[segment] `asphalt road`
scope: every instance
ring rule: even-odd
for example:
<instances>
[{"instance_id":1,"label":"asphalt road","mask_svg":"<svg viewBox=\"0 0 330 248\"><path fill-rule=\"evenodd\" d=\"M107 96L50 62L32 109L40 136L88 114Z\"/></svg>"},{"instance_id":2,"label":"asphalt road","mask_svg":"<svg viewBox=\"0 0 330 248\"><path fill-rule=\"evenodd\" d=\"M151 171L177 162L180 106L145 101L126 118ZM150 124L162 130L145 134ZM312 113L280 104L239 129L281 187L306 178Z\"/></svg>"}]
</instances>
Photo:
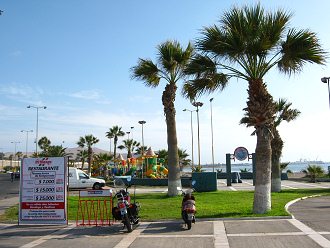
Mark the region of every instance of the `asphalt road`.
<instances>
[{"instance_id":1,"label":"asphalt road","mask_svg":"<svg viewBox=\"0 0 330 248\"><path fill-rule=\"evenodd\" d=\"M7 174L0 173L0 200L8 198L17 197L19 196L19 184L20 180L16 178L15 180L15 177L12 183L10 174L5 173Z\"/></svg>"}]
</instances>

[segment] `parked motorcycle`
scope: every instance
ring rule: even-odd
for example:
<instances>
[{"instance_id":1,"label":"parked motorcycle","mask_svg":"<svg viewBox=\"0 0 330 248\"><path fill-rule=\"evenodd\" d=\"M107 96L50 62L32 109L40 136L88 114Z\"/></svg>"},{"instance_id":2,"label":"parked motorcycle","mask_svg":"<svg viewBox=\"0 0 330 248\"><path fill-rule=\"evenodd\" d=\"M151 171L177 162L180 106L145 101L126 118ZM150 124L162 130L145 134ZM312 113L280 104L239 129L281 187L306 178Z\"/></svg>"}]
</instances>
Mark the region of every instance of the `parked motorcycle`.
<instances>
[{"instance_id":1,"label":"parked motorcycle","mask_svg":"<svg viewBox=\"0 0 330 248\"><path fill-rule=\"evenodd\" d=\"M132 204L130 194L127 189L131 186L130 183L130 178L127 178L128 184L127 186L121 178L116 178L114 182L114 186L118 189L115 194L114 199L116 199L117 203L112 209L112 213L113 217L117 220L121 220L124 225L124 229L126 227L128 231L128 232L132 232L133 228L133 225L135 225L139 223L139 215L140 205L139 203L135 201L135 187L134 190L134 201Z\"/></svg>"},{"instance_id":2,"label":"parked motorcycle","mask_svg":"<svg viewBox=\"0 0 330 248\"><path fill-rule=\"evenodd\" d=\"M181 189L183 197L182 204L181 212L182 218L186 225L187 225L189 231L191 229L192 223L195 223L195 217L196 209L195 202L195 198L193 195L194 190L193 186L194 186L196 182L194 180L192 183L192 188L185 191L184 191Z\"/></svg>"}]
</instances>

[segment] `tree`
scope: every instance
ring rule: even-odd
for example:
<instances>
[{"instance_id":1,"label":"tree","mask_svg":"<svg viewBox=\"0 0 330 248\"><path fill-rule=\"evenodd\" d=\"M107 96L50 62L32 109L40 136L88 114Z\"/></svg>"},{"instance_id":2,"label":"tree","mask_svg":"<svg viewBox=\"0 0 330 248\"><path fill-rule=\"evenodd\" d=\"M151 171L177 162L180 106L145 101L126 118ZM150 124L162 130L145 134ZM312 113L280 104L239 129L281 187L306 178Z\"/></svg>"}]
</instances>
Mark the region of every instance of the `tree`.
<instances>
[{"instance_id":1,"label":"tree","mask_svg":"<svg viewBox=\"0 0 330 248\"><path fill-rule=\"evenodd\" d=\"M158 151L157 150L156 154L158 157L156 158L164 160L163 165L167 166L168 168L168 151L166 149L162 149ZM179 147L178 149L178 154L179 152Z\"/></svg>"},{"instance_id":2,"label":"tree","mask_svg":"<svg viewBox=\"0 0 330 248\"><path fill-rule=\"evenodd\" d=\"M87 147L88 157L88 174L91 175L91 169L93 154L92 146L100 141L99 140L99 139L95 137L91 134L89 135L85 135L85 137L80 137L79 141L77 143L78 146L82 148Z\"/></svg>"},{"instance_id":3,"label":"tree","mask_svg":"<svg viewBox=\"0 0 330 248\"><path fill-rule=\"evenodd\" d=\"M43 150L43 152L46 152L48 148L51 144L51 141L45 136L43 136L43 137L39 139L38 144L39 147L41 147L39 148Z\"/></svg>"},{"instance_id":4,"label":"tree","mask_svg":"<svg viewBox=\"0 0 330 248\"><path fill-rule=\"evenodd\" d=\"M136 148L134 154L137 155L142 155L142 151L144 151L144 152L148 150L148 146L144 146L140 145L140 146Z\"/></svg>"},{"instance_id":5,"label":"tree","mask_svg":"<svg viewBox=\"0 0 330 248\"><path fill-rule=\"evenodd\" d=\"M64 157L69 155L69 154L65 152L66 148L64 148L60 145L56 145L52 146L48 146L46 150L41 152L40 155L40 156L45 157Z\"/></svg>"},{"instance_id":6,"label":"tree","mask_svg":"<svg viewBox=\"0 0 330 248\"><path fill-rule=\"evenodd\" d=\"M264 213L271 209L271 143L276 111L276 107L272 97L268 92L266 84L262 78L273 68L277 66L279 71L289 75L301 71L306 62L324 64L325 60L325 54L320 45L315 33L308 30L299 30L288 27L292 14L279 10L275 12L267 12L258 4L252 7L233 7L222 15L219 24L204 28L202 32L202 38L198 39L196 46L200 53L195 55L185 72L190 75L194 75L193 79L187 82L184 87L184 96L191 99L202 94L217 91L221 91L228 85L230 78L238 78L248 82L248 97L246 110L247 126L255 129L253 133L257 136L256 151L256 181L253 208L253 213Z\"/></svg>"},{"instance_id":7,"label":"tree","mask_svg":"<svg viewBox=\"0 0 330 248\"><path fill-rule=\"evenodd\" d=\"M307 169L302 171L305 173L309 176L310 176L311 180L311 182L315 183L316 182L316 178L323 175L324 173L324 172L323 168L319 165L315 165L309 164L311 165L308 165Z\"/></svg>"},{"instance_id":8,"label":"tree","mask_svg":"<svg viewBox=\"0 0 330 248\"><path fill-rule=\"evenodd\" d=\"M278 128L282 121L286 121L289 122L296 119L300 115L300 111L296 109L290 109L292 103L288 102L284 99L279 99L276 103L276 109L277 113L275 118L273 134L273 138L271 142L272 153L272 157L271 159L272 163L271 186L271 192L281 192L281 173L280 158L282 154L284 143L281 138L279 133Z\"/></svg>"},{"instance_id":9,"label":"tree","mask_svg":"<svg viewBox=\"0 0 330 248\"><path fill-rule=\"evenodd\" d=\"M186 152L187 151L179 148L178 150L180 165L180 171L182 171L184 166L190 165L191 160L186 158L190 155Z\"/></svg>"},{"instance_id":10,"label":"tree","mask_svg":"<svg viewBox=\"0 0 330 248\"><path fill-rule=\"evenodd\" d=\"M98 171L100 175L103 173L103 177L106 178L108 177L107 171L107 167L109 162L112 158L112 155L110 155L107 153L101 153L99 154L95 154L93 164L94 171Z\"/></svg>"},{"instance_id":11,"label":"tree","mask_svg":"<svg viewBox=\"0 0 330 248\"><path fill-rule=\"evenodd\" d=\"M127 140L123 140L123 145L118 146L118 148L122 150L122 149L126 149L127 151L127 159L128 171L130 168L130 164L129 159L133 157L132 154L132 152L140 146L140 143L132 139L125 139Z\"/></svg>"},{"instance_id":12,"label":"tree","mask_svg":"<svg viewBox=\"0 0 330 248\"><path fill-rule=\"evenodd\" d=\"M154 88L159 86L161 80L166 82L166 85L162 95L162 101L164 108L164 112L166 121L167 129L168 159L169 168L168 181L168 196L175 196L179 194L178 187L181 187L181 183L179 162L177 142L176 123L175 115L176 113L174 104L176 95L177 86L177 82L185 77L183 71L190 59L193 53L193 48L189 42L188 46L184 50L178 41L167 41L157 46L158 53L157 64L148 59L139 59L137 65L132 68L132 78L135 79L142 80L146 86Z\"/></svg>"},{"instance_id":13,"label":"tree","mask_svg":"<svg viewBox=\"0 0 330 248\"><path fill-rule=\"evenodd\" d=\"M114 140L114 147L113 158L115 161L116 157L116 152L118 140L118 137L123 137L125 134L125 132L121 130L122 127L117 126L113 126L111 129L110 127L108 132L106 132L106 137L110 139L113 138Z\"/></svg>"}]
</instances>

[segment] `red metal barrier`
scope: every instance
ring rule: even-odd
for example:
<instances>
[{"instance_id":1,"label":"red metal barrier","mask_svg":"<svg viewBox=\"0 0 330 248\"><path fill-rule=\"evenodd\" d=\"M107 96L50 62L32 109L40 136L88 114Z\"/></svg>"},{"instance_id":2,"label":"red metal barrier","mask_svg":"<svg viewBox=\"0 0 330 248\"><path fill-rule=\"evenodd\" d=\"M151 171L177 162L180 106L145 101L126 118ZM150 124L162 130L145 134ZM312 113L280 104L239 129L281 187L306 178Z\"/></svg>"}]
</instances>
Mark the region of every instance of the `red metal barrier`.
<instances>
[{"instance_id":1,"label":"red metal barrier","mask_svg":"<svg viewBox=\"0 0 330 248\"><path fill-rule=\"evenodd\" d=\"M93 226L93 225L98 226L113 225L111 210L113 205L112 198L112 191L108 190L83 190L79 192L78 207L76 217L76 226L82 226L86 225Z\"/></svg>"}]
</instances>

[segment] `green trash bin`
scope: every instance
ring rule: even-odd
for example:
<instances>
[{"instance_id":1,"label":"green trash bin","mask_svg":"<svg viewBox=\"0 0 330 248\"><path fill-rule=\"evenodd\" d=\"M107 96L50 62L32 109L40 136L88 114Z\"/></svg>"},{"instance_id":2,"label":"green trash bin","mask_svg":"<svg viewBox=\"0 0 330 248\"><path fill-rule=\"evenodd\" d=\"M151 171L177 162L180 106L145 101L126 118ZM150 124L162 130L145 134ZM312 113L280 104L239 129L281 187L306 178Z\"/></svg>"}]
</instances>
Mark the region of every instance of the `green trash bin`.
<instances>
[{"instance_id":1,"label":"green trash bin","mask_svg":"<svg viewBox=\"0 0 330 248\"><path fill-rule=\"evenodd\" d=\"M198 192L202 192L215 191L217 190L217 173L215 172L195 172L193 173L192 174L192 181L195 181L194 189Z\"/></svg>"}]
</instances>

